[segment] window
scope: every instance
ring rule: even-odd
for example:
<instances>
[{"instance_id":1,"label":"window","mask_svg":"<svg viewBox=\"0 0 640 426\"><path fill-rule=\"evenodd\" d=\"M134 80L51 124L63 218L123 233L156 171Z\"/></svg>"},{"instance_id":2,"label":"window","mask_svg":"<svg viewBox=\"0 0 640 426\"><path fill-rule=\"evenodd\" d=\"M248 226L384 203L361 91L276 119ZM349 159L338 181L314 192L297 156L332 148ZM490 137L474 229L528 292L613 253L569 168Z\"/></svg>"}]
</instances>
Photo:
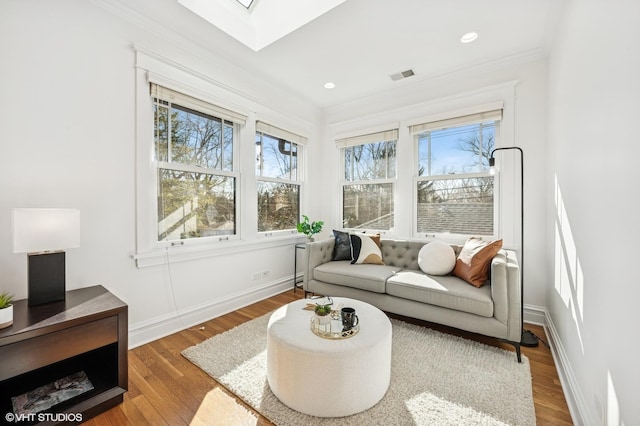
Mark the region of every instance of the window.
<instances>
[{"instance_id":1,"label":"window","mask_svg":"<svg viewBox=\"0 0 640 426\"><path fill-rule=\"evenodd\" d=\"M258 232L267 232L289 230L295 230L300 216L300 191L299 156L301 149L298 143L291 141L306 142L305 138L259 121L256 125L257 132L255 145L256 153L257 196L258 208Z\"/></svg>"},{"instance_id":2,"label":"window","mask_svg":"<svg viewBox=\"0 0 640 426\"><path fill-rule=\"evenodd\" d=\"M379 230L391 230L394 226L394 186L396 178L396 144L398 136L397 130L391 130L337 141L342 148L344 171L344 180L342 184L342 219L344 228L349 228Z\"/></svg>"},{"instance_id":3,"label":"window","mask_svg":"<svg viewBox=\"0 0 640 426\"><path fill-rule=\"evenodd\" d=\"M489 160L491 152L495 148L501 114L501 110L413 126L410 129L417 144L417 197L416 228L418 233L487 236L494 236L494 178L489 173Z\"/></svg>"},{"instance_id":4,"label":"window","mask_svg":"<svg viewBox=\"0 0 640 426\"><path fill-rule=\"evenodd\" d=\"M226 238L237 234L236 216L236 192L238 176L235 165L235 145L237 126L234 113L155 84L151 84L151 91L154 104L154 142L157 177L157 238L158 242L211 237Z\"/></svg>"}]
</instances>

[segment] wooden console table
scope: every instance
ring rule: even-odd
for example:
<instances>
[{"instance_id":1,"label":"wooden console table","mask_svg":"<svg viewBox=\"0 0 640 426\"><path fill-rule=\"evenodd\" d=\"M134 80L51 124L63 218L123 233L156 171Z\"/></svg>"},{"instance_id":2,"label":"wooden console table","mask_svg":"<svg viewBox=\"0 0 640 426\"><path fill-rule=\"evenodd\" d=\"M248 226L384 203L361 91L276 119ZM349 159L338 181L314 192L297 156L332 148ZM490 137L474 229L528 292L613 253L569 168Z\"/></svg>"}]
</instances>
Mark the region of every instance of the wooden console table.
<instances>
[{"instance_id":1,"label":"wooden console table","mask_svg":"<svg viewBox=\"0 0 640 426\"><path fill-rule=\"evenodd\" d=\"M60 413L81 414L85 420L122 402L128 387L128 306L100 285L66 292L66 300L38 306L28 307L26 299L14 302L14 325L0 331L0 415L3 419L7 413L13 413L11 398L83 370L95 388L54 406L42 413ZM22 424L38 422L37 416L33 422L18 422Z\"/></svg>"}]
</instances>

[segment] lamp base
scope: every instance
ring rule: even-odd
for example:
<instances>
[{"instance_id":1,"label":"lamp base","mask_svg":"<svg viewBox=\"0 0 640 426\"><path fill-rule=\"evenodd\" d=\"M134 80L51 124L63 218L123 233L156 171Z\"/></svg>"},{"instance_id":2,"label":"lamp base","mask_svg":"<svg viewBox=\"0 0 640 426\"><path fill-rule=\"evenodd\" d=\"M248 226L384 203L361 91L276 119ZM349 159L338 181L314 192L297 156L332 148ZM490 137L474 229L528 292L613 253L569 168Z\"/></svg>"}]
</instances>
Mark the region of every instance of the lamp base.
<instances>
[{"instance_id":1,"label":"lamp base","mask_svg":"<svg viewBox=\"0 0 640 426\"><path fill-rule=\"evenodd\" d=\"M537 337L531 331L527 330L523 330L522 332L520 345L527 347L536 347L539 345L539 341Z\"/></svg>"},{"instance_id":2,"label":"lamp base","mask_svg":"<svg viewBox=\"0 0 640 426\"><path fill-rule=\"evenodd\" d=\"M53 302L65 300L65 252L62 251L47 253L36 253L28 255L28 305L33 306L45 304Z\"/></svg>"}]
</instances>

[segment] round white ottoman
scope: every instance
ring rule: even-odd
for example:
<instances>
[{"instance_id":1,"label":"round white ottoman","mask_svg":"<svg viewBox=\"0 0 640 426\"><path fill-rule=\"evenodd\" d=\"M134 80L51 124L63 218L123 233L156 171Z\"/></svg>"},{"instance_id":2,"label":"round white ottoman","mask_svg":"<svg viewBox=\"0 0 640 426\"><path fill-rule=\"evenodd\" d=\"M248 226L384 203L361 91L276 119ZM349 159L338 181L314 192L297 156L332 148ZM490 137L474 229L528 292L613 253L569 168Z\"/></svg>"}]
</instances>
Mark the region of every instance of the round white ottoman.
<instances>
[{"instance_id":1,"label":"round white ottoman","mask_svg":"<svg viewBox=\"0 0 640 426\"><path fill-rule=\"evenodd\" d=\"M310 321L314 311L302 309L311 299L302 299L281 307L273 313L269 320L267 334L267 377L271 390L285 405L299 412L318 417L341 417L361 412L375 405L385 395L390 382L392 329L388 317L380 310L364 302L345 298L333 298L334 306L354 307L359 318L360 331L350 338L335 340L322 338L311 331Z\"/></svg>"}]
</instances>

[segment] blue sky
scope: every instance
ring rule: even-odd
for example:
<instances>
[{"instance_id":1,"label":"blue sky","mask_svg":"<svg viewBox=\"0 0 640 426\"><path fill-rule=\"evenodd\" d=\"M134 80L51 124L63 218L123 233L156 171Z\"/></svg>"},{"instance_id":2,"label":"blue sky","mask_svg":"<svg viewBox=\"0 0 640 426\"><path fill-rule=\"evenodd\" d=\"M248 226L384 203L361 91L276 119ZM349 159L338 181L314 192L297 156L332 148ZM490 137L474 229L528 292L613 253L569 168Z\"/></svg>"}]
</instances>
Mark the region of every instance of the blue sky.
<instances>
[{"instance_id":1,"label":"blue sky","mask_svg":"<svg viewBox=\"0 0 640 426\"><path fill-rule=\"evenodd\" d=\"M431 175L438 175L444 173L478 171L478 170L469 170L469 167L477 163L477 158L469 152L463 151L459 149L460 140L463 140L473 133L477 133L479 125L475 124L473 125L434 131L431 132ZM419 140L420 165L425 166L425 175L428 175L427 168L428 163L427 148L428 136L421 136ZM485 141L489 136L494 134L494 127L485 125L483 127L483 137Z\"/></svg>"}]
</instances>

